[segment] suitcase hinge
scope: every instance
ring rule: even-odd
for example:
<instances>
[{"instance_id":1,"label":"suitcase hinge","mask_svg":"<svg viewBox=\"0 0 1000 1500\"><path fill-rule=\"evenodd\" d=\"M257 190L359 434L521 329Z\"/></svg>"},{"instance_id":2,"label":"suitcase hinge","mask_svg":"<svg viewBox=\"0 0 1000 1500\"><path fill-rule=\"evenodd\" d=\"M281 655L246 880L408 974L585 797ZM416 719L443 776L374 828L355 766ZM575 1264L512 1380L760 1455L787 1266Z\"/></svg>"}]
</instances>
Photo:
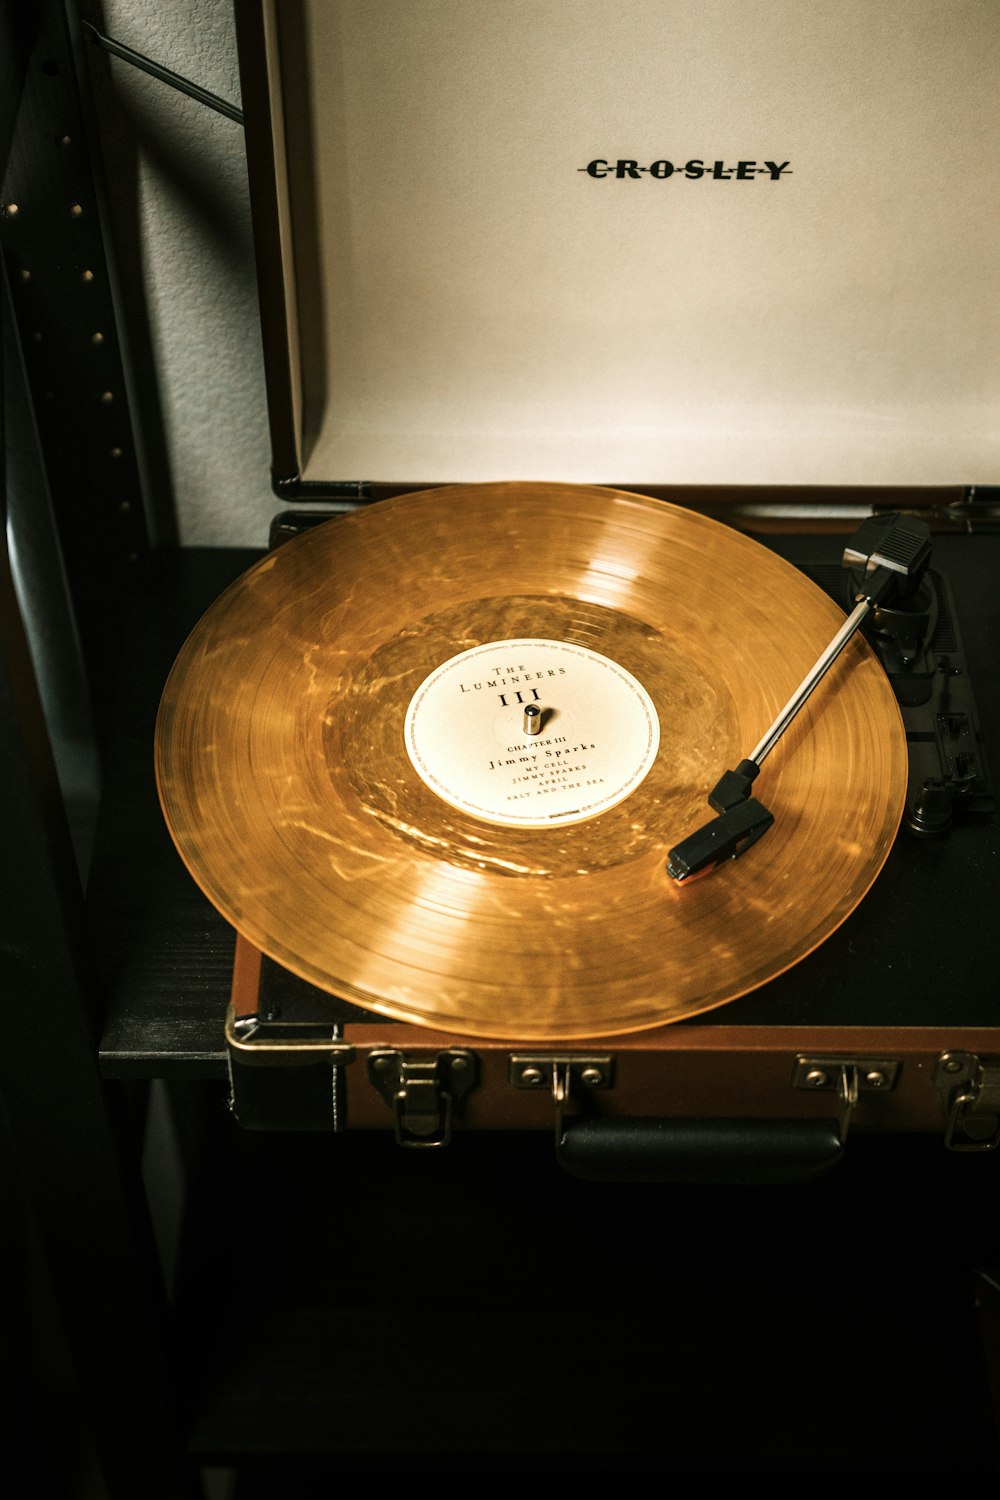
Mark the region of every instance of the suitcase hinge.
<instances>
[{"instance_id":1,"label":"suitcase hinge","mask_svg":"<svg viewBox=\"0 0 1000 1500\"><path fill-rule=\"evenodd\" d=\"M990 1151L1000 1146L1000 1063L983 1063L977 1055L962 1051L951 1050L941 1054L938 1059L934 1081L946 1109L945 1147L955 1151Z\"/></svg>"},{"instance_id":2,"label":"suitcase hinge","mask_svg":"<svg viewBox=\"0 0 1000 1500\"><path fill-rule=\"evenodd\" d=\"M401 1146L427 1148L449 1144L456 1107L476 1081L476 1057L466 1049L452 1048L431 1057L412 1059L395 1050L377 1047L368 1054L367 1067L369 1080L389 1105L393 1113L396 1140Z\"/></svg>"}]
</instances>

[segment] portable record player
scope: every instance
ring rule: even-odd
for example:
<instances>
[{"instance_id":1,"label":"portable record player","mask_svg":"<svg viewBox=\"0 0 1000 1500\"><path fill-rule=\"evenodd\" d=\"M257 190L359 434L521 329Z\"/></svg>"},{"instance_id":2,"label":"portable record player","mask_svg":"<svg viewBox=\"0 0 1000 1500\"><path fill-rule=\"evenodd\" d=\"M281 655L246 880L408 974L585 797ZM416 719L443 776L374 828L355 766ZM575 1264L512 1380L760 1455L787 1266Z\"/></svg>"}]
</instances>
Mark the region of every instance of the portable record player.
<instances>
[{"instance_id":1,"label":"portable record player","mask_svg":"<svg viewBox=\"0 0 1000 1500\"><path fill-rule=\"evenodd\" d=\"M275 546L215 602L184 646L165 692L158 730L158 779L168 826L189 870L237 935L227 1046L236 1117L250 1128L394 1128L402 1145L444 1145L454 1129L555 1128L560 1160L582 1175L781 1179L824 1171L840 1154L848 1129L942 1132L955 1149L992 1149L1000 1139L998 1019L987 959L995 744L996 533L991 534L999 332L984 313L989 216L973 170L955 169L996 116L995 90L963 86L985 57L983 16L942 33L933 6L917 6L917 40L876 83L861 65L892 16L847 5L821 22L780 7L755 31L742 7L722 6L698 26L746 80L745 92L679 77L671 10L639 4L618 43L634 58L632 98L601 95L608 8L485 18L448 3L415 15L350 4L283 8L249 1L237 5L277 493L299 509L276 522ZM904 147L926 170L887 196L887 151ZM922 555L909 581L890 534L898 518ZM878 164L860 153L878 131Z\"/></svg>"}]
</instances>

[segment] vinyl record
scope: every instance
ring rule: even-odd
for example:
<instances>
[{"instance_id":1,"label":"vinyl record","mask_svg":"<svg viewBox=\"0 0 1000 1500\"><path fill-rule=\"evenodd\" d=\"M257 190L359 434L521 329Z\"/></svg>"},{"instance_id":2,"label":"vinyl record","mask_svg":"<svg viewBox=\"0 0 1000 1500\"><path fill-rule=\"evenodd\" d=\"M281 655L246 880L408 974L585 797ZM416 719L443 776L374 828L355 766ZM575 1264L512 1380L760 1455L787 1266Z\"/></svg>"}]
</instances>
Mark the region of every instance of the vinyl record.
<instances>
[{"instance_id":1,"label":"vinyl record","mask_svg":"<svg viewBox=\"0 0 1000 1500\"><path fill-rule=\"evenodd\" d=\"M157 730L157 777L166 823L192 875L225 918L264 953L313 984L387 1016L473 1037L562 1041L646 1029L716 1007L778 975L822 942L861 900L882 866L901 819L908 767L900 714L884 674L863 639L854 638L768 758L754 789L776 820L756 846L701 879L678 885L666 872L667 851L712 816L706 798L721 774L750 752L844 620L836 605L792 566L730 527L656 500L594 487L517 483L453 487L404 496L322 524L266 556L214 603L184 646L165 688Z\"/></svg>"}]
</instances>

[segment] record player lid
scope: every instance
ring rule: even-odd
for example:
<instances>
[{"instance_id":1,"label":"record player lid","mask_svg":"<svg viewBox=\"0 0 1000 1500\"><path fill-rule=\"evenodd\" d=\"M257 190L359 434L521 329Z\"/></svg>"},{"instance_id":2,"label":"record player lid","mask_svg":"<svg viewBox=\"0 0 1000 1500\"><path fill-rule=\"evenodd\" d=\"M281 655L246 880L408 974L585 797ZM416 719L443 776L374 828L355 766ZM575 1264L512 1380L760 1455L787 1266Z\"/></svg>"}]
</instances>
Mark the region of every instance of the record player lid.
<instances>
[{"instance_id":1,"label":"record player lid","mask_svg":"<svg viewBox=\"0 0 1000 1500\"><path fill-rule=\"evenodd\" d=\"M921 0L842 0L827 6L736 0L577 0L573 5L487 6L452 0L412 7L361 0L306 0L298 6L242 0L237 9L277 478L318 485L346 479L401 484L523 479L651 485L945 486L995 483L1000 461L995 415L1000 394L1000 271L994 250L1000 163L1000 7Z\"/></svg>"}]
</instances>

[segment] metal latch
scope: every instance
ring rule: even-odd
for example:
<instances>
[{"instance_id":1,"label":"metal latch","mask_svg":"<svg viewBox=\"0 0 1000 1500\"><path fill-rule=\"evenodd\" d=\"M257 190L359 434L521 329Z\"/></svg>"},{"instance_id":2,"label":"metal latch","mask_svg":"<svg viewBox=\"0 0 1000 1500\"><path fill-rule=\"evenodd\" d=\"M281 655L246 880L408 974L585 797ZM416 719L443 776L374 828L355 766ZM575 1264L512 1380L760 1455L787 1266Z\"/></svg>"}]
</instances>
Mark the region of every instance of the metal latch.
<instances>
[{"instance_id":1,"label":"metal latch","mask_svg":"<svg viewBox=\"0 0 1000 1500\"><path fill-rule=\"evenodd\" d=\"M529 1054L511 1056L508 1072L508 1081L513 1087L538 1091L549 1088L555 1105L555 1125L557 1143L561 1139L563 1111L571 1096L611 1088L614 1083L614 1059L609 1055Z\"/></svg>"},{"instance_id":2,"label":"metal latch","mask_svg":"<svg viewBox=\"0 0 1000 1500\"><path fill-rule=\"evenodd\" d=\"M367 1066L369 1080L389 1105L393 1113L396 1140L401 1145L411 1147L437 1147L450 1142L455 1108L476 1081L476 1057L466 1049L452 1048L430 1057L412 1059L395 1049L377 1048L368 1053Z\"/></svg>"},{"instance_id":3,"label":"metal latch","mask_svg":"<svg viewBox=\"0 0 1000 1500\"><path fill-rule=\"evenodd\" d=\"M986 1151L996 1149L1000 1142L1000 1064L983 1062L977 1055L952 1049L941 1054L937 1063L934 1082L941 1096L946 1112L945 1147L955 1151Z\"/></svg>"},{"instance_id":4,"label":"metal latch","mask_svg":"<svg viewBox=\"0 0 1000 1500\"><path fill-rule=\"evenodd\" d=\"M846 1140L854 1109L861 1093L889 1092L895 1087L900 1067L899 1059L846 1056L819 1056L800 1054L795 1059L792 1081L795 1088L811 1091L836 1091L840 1103L839 1128L841 1142Z\"/></svg>"}]
</instances>

